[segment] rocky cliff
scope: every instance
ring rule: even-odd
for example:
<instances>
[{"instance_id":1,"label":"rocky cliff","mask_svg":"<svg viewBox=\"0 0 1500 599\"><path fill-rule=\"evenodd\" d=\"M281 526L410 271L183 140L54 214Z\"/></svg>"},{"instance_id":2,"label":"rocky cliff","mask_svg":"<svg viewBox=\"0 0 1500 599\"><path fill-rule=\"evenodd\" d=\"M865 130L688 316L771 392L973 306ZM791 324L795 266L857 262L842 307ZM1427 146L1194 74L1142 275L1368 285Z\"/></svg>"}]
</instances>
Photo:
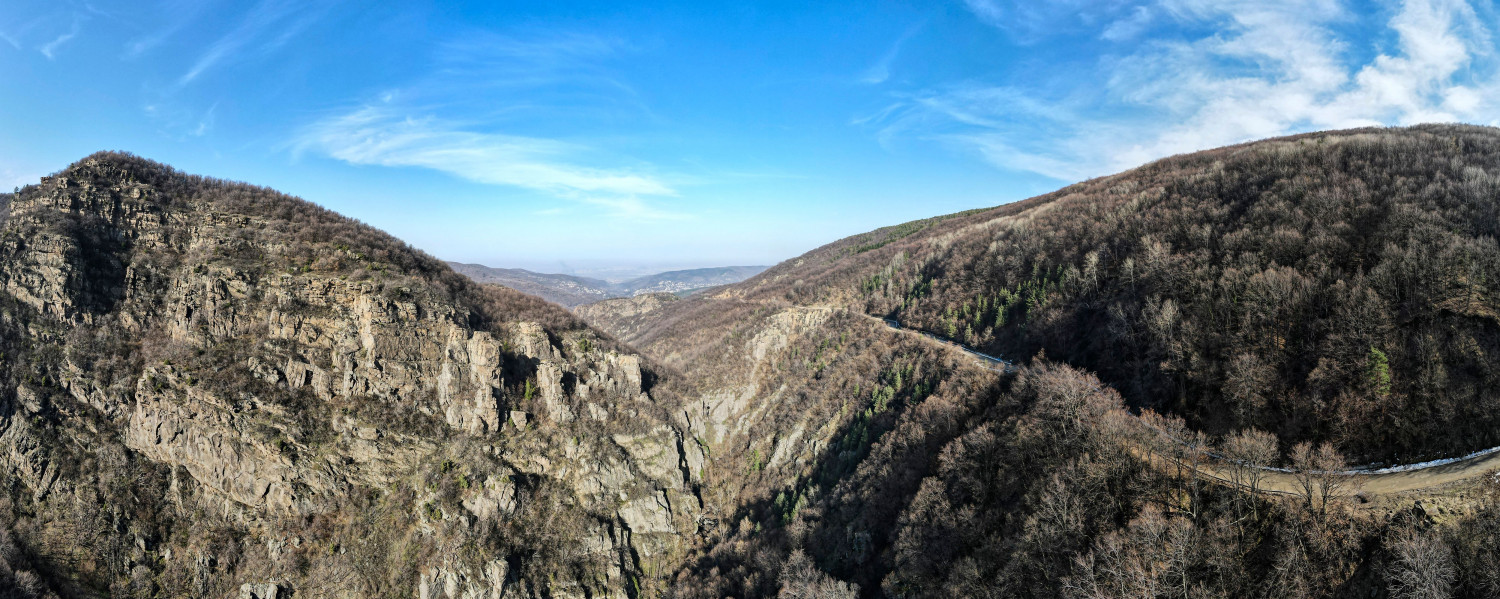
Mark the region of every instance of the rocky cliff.
<instances>
[{"instance_id":1,"label":"rocky cliff","mask_svg":"<svg viewBox=\"0 0 1500 599\"><path fill-rule=\"evenodd\" d=\"M504 288L477 286L384 234L271 190L189 176L131 156L101 153L16 194L0 230L0 319L4 385L0 392L0 459L8 492L0 514L27 550L57 574L50 584L68 594L239 596L419 596L424 597L631 596L652 585L698 529L701 452L688 422L650 364L554 307Z\"/></svg>"},{"instance_id":2,"label":"rocky cliff","mask_svg":"<svg viewBox=\"0 0 1500 599\"><path fill-rule=\"evenodd\" d=\"M632 337L656 326L656 312L664 306L681 300L678 296L668 293L649 293L626 298L616 298L573 307L573 312L586 321L623 338Z\"/></svg>"}]
</instances>

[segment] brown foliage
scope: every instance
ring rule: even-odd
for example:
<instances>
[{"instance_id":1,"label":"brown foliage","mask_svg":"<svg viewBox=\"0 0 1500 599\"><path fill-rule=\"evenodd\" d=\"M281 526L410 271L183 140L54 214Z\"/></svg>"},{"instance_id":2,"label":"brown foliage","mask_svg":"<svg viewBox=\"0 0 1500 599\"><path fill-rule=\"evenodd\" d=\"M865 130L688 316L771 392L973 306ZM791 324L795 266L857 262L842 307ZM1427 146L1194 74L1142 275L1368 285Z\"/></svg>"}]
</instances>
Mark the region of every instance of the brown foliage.
<instances>
[{"instance_id":1,"label":"brown foliage","mask_svg":"<svg viewBox=\"0 0 1500 599\"><path fill-rule=\"evenodd\" d=\"M1279 458L1278 442L1274 435L1254 429L1248 429L1239 432L1225 439L1222 444L1222 451L1225 457L1231 461L1231 475L1233 483L1246 489L1252 501L1240 503L1250 503L1253 509L1258 508L1258 502L1252 499L1260 492L1260 484L1266 473L1265 468L1275 465ZM1252 515L1258 518L1258 512Z\"/></svg>"},{"instance_id":2,"label":"brown foliage","mask_svg":"<svg viewBox=\"0 0 1500 599\"><path fill-rule=\"evenodd\" d=\"M1013 204L891 227L829 244L718 294L762 302L850 305L1005 356L1027 357L1043 349L1049 357L1096 372L1134 405L1182 415L1194 427L1219 436L1253 426L1289 442L1330 441L1355 458L1412 461L1463 453L1500 443L1500 376L1485 357L1499 352L1500 236L1500 134L1493 128L1423 125L1409 129L1339 131L1271 140L1176 157ZM711 323L725 303L706 297L679 301L657 331L636 335L644 348L660 338L687 339L682 322Z\"/></svg>"},{"instance_id":3,"label":"brown foliage","mask_svg":"<svg viewBox=\"0 0 1500 599\"><path fill-rule=\"evenodd\" d=\"M1393 544L1391 551L1395 559L1386 574L1389 590L1393 599L1446 599L1451 597L1456 575L1453 562L1453 553L1441 537L1414 531L1405 531Z\"/></svg>"}]
</instances>

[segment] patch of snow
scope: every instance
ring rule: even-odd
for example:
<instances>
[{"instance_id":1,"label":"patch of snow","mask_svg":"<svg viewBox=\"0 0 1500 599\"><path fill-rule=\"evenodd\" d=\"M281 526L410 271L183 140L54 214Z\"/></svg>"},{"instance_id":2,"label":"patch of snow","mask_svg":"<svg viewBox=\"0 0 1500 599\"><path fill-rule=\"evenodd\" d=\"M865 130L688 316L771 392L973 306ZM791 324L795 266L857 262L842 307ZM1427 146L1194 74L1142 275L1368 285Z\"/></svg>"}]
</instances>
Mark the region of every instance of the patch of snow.
<instances>
[{"instance_id":1,"label":"patch of snow","mask_svg":"<svg viewBox=\"0 0 1500 599\"><path fill-rule=\"evenodd\" d=\"M1500 447L1493 447L1488 449L1477 451L1464 456L1429 461L1420 463L1394 466L1372 470L1352 470L1351 473L1383 474L1418 470L1442 466L1477 458L1500 452Z\"/></svg>"}]
</instances>

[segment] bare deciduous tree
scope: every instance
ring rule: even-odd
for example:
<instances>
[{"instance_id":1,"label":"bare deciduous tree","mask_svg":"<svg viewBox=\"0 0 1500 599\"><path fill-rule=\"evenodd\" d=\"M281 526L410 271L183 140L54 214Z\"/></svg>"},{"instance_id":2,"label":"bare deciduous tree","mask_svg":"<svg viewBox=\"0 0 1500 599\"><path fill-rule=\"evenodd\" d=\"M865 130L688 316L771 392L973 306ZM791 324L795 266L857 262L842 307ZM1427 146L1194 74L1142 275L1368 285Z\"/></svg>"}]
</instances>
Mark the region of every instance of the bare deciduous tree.
<instances>
[{"instance_id":1,"label":"bare deciduous tree","mask_svg":"<svg viewBox=\"0 0 1500 599\"><path fill-rule=\"evenodd\" d=\"M1313 465L1316 470L1320 503L1320 510L1326 511L1330 499L1347 494L1351 491L1356 479L1347 471L1348 465L1346 460L1342 453L1328 443L1322 443L1318 447L1313 457Z\"/></svg>"},{"instance_id":2,"label":"bare deciduous tree","mask_svg":"<svg viewBox=\"0 0 1500 599\"><path fill-rule=\"evenodd\" d=\"M1353 476L1346 471L1347 465L1342 453L1326 442L1314 447L1309 441L1294 445L1291 456L1294 475L1308 508L1324 513L1331 498L1345 494L1354 482Z\"/></svg>"},{"instance_id":3,"label":"bare deciduous tree","mask_svg":"<svg viewBox=\"0 0 1500 599\"><path fill-rule=\"evenodd\" d=\"M1222 450L1226 458L1232 461L1231 477L1235 485L1248 490L1252 516L1258 518L1258 503L1254 495L1260 492L1260 486L1266 472L1265 468L1273 464L1278 455L1276 435L1255 429L1245 429L1231 436L1224 441ZM1237 502L1237 509L1244 502Z\"/></svg>"},{"instance_id":4,"label":"bare deciduous tree","mask_svg":"<svg viewBox=\"0 0 1500 599\"><path fill-rule=\"evenodd\" d=\"M1062 589L1066 596L1078 599L1106 599L1134 597L1188 597L1198 582L1191 577L1191 566L1197 558L1202 535L1188 518L1167 516L1154 506L1147 506L1124 530L1109 534L1097 541L1090 553L1074 559L1074 575L1064 581Z\"/></svg>"},{"instance_id":5,"label":"bare deciduous tree","mask_svg":"<svg viewBox=\"0 0 1500 599\"><path fill-rule=\"evenodd\" d=\"M858 597L859 586L834 579L818 569L804 552L799 549L793 551L782 568L780 575L781 588L778 594L778 599L853 599Z\"/></svg>"},{"instance_id":6,"label":"bare deciduous tree","mask_svg":"<svg viewBox=\"0 0 1500 599\"><path fill-rule=\"evenodd\" d=\"M1451 596L1453 584L1456 578L1452 551L1443 540L1435 536L1413 531L1403 535L1395 542L1391 550L1395 559L1387 575L1388 588L1395 599L1445 599Z\"/></svg>"}]
</instances>

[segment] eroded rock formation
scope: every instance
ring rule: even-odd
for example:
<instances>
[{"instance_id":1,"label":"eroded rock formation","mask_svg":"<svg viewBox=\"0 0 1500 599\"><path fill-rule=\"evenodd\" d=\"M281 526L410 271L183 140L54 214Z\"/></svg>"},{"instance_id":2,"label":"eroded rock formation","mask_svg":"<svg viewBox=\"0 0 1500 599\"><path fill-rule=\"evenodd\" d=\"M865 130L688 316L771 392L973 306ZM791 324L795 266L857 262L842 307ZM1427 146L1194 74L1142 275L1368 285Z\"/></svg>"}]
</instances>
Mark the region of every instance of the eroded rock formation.
<instances>
[{"instance_id":1,"label":"eroded rock formation","mask_svg":"<svg viewBox=\"0 0 1500 599\"><path fill-rule=\"evenodd\" d=\"M40 521L78 517L78 502L97 502L111 513L98 535L134 530L140 546L97 552L98 576L83 586L131 583L168 594L184 592L262 597L402 594L424 597L628 596L666 570L659 566L691 542L701 507L691 463L702 463L697 443L680 442L689 425L672 399L652 392L649 365L560 311L505 289L476 287L384 234L267 190L191 177L129 156L96 155L17 194L0 231L0 282L6 366L0 429L7 480L23 489L5 508ZM166 488L129 488L141 472L167 478ZM183 532L211 530L227 535L211 549ZM377 530L392 547L372 547L356 534ZM40 525L30 542L44 548L53 537ZM149 503L156 516L113 507Z\"/></svg>"}]
</instances>

